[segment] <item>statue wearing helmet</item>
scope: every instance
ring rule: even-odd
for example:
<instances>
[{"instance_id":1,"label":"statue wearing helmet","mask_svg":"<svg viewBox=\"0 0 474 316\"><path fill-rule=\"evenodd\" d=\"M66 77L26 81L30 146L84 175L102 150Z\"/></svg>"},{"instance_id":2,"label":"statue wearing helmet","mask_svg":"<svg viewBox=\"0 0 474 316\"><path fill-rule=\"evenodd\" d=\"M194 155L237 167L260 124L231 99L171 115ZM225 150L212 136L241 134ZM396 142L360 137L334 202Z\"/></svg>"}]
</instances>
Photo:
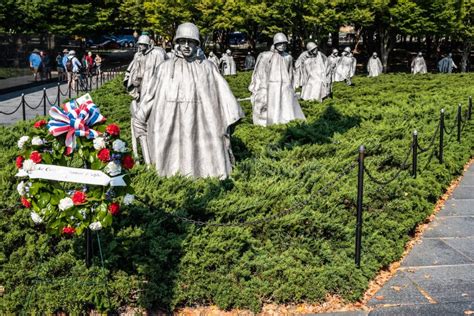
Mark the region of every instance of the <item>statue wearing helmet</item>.
<instances>
[{"instance_id":1,"label":"statue wearing helmet","mask_svg":"<svg viewBox=\"0 0 474 316\"><path fill-rule=\"evenodd\" d=\"M287 123L292 120L299 119L305 120L305 117L298 102L293 85L294 85L294 80L293 58L286 52L288 41L287 37L282 33L276 33L273 39L273 44L271 50L262 53L258 56L249 90L252 94L251 98L254 124L264 126L275 124Z\"/></svg>"},{"instance_id":2,"label":"statue wearing helmet","mask_svg":"<svg viewBox=\"0 0 474 316\"><path fill-rule=\"evenodd\" d=\"M422 52L419 52L416 57L412 60L411 67L411 72L414 74L426 74L427 72L427 68L426 63L423 56Z\"/></svg>"},{"instance_id":3,"label":"statue wearing helmet","mask_svg":"<svg viewBox=\"0 0 474 316\"><path fill-rule=\"evenodd\" d=\"M213 51L212 50L209 54L208 60L212 62L218 69L219 67L219 58L215 55Z\"/></svg>"},{"instance_id":4,"label":"statue wearing helmet","mask_svg":"<svg viewBox=\"0 0 474 316\"><path fill-rule=\"evenodd\" d=\"M146 94L141 101L134 125L138 136L146 138L148 154L150 161L156 168L160 176L171 176L177 174L194 177L217 177L224 178L228 177L232 169L232 157L229 132L230 126L238 121L244 114L229 86L214 64L199 52L199 31L193 23L185 23L178 26L174 41L177 45L176 55L159 66L159 70L152 79Z\"/></svg>"},{"instance_id":5,"label":"statue wearing helmet","mask_svg":"<svg viewBox=\"0 0 474 316\"><path fill-rule=\"evenodd\" d=\"M320 102L329 94L327 58L322 52L319 52L317 44L313 42L309 42L306 47L307 51L303 53L305 57L304 59L300 57L299 72L299 82L302 87L301 94L301 98L304 100L316 100Z\"/></svg>"},{"instance_id":6,"label":"statue wearing helmet","mask_svg":"<svg viewBox=\"0 0 474 316\"><path fill-rule=\"evenodd\" d=\"M220 59L220 63L223 75L225 76L232 75L236 75L236 64L232 55L231 49L227 49L225 53Z\"/></svg>"},{"instance_id":7,"label":"statue wearing helmet","mask_svg":"<svg viewBox=\"0 0 474 316\"><path fill-rule=\"evenodd\" d=\"M339 62L340 58L338 50L334 48L328 58L328 72L327 70L328 78L328 89L329 89L328 93L330 97L332 97L332 93L333 83L335 82L336 68Z\"/></svg>"},{"instance_id":8,"label":"statue wearing helmet","mask_svg":"<svg viewBox=\"0 0 474 316\"><path fill-rule=\"evenodd\" d=\"M383 71L383 66L379 58L378 57L376 52L374 52L371 58L370 57L367 65L368 77L375 77L380 75Z\"/></svg>"},{"instance_id":9,"label":"statue wearing helmet","mask_svg":"<svg viewBox=\"0 0 474 316\"><path fill-rule=\"evenodd\" d=\"M166 51L159 47L153 47L150 37L147 35L141 35L138 39L137 43L138 47L138 51L129 65L126 71L124 79L124 85L127 89L128 92L133 98L130 108L132 125L141 100L146 91L151 79L156 73L157 66L167 59ZM132 127L132 147L135 157L138 158L138 153L137 140L134 129ZM144 139L139 139L142 149L143 157L146 163L149 161L149 157L145 156L147 151L143 149L146 145Z\"/></svg>"},{"instance_id":10,"label":"statue wearing helmet","mask_svg":"<svg viewBox=\"0 0 474 316\"><path fill-rule=\"evenodd\" d=\"M352 55L350 47L345 47L342 55L337 65L336 70L335 77L335 81L345 81L347 85L352 85L351 78L355 75L357 61Z\"/></svg>"}]
</instances>

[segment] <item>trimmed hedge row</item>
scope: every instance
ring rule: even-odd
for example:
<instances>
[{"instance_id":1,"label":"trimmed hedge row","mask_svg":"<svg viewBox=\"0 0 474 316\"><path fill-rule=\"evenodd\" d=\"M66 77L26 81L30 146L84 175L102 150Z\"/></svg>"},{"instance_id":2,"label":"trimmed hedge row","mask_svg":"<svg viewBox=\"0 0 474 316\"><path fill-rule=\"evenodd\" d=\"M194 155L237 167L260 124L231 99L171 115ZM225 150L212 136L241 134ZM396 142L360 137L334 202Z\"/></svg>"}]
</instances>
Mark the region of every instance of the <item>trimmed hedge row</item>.
<instances>
[{"instance_id":1,"label":"trimmed hedge row","mask_svg":"<svg viewBox=\"0 0 474 316\"><path fill-rule=\"evenodd\" d=\"M215 304L224 309L245 308L258 311L264 303L323 302L327 295L339 295L350 302L361 298L369 282L379 270L399 258L414 228L430 214L437 199L471 156L474 142L474 121L465 126L461 144L452 138L445 148L445 163L440 165L435 158L416 180L409 176L409 170L403 171L399 180L383 188L366 180L362 262L361 270L354 266L354 245L357 172L354 168L344 177L339 174L357 161L357 148L363 143L367 148L366 164L377 178L388 179L398 171L410 146L412 130L418 129L421 146L426 147L436 128L440 107L446 107L448 128L454 125L457 103L466 105L467 97L474 93L472 82L474 74L431 75L419 76L392 74L374 78L355 77L353 88L337 83L334 93L335 97L322 103L300 102L308 120L265 128L251 125L251 106L249 102L241 102L247 115L235 128L232 143L237 162L231 178L226 180L210 179L193 180L183 177L161 178L143 166L137 166L133 185L141 201L116 221L112 230L99 232L106 269L101 269L97 248L94 268L87 270L84 265L84 240L47 237L41 227L34 227L27 210L18 208L14 163L16 142L30 122L0 128L0 161L5 167L0 173L1 208L0 219L0 263L3 267L0 280L6 291L1 298L5 312L20 312L28 304L26 310L52 312L61 309L75 314L91 308L102 310L115 310L126 306L168 310L184 305ZM93 98L110 121L119 121L128 142L130 137L128 108L130 101L117 78L92 94ZM236 96L246 98L250 72L227 78ZM178 217L215 223L238 223L263 220L252 225L229 227L192 225ZM425 153L419 156L420 169L428 162L430 155ZM270 221L264 220L271 216L277 217Z\"/></svg>"}]
</instances>

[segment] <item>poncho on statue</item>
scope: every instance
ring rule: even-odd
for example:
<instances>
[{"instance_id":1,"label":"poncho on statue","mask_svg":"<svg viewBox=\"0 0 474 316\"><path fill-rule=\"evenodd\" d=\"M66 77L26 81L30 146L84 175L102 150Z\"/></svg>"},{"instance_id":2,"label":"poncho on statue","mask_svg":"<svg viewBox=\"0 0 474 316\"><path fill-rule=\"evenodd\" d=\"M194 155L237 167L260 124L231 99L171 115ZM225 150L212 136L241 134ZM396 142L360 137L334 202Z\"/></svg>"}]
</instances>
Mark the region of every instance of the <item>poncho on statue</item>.
<instances>
[{"instance_id":1,"label":"poncho on statue","mask_svg":"<svg viewBox=\"0 0 474 316\"><path fill-rule=\"evenodd\" d=\"M417 57L416 57L412 60L411 67L411 72L414 74L418 74L418 73L422 74L426 74L427 72L427 68L426 63L421 53L418 53Z\"/></svg>"},{"instance_id":2,"label":"poncho on statue","mask_svg":"<svg viewBox=\"0 0 474 316\"><path fill-rule=\"evenodd\" d=\"M244 116L243 112L226 81L211 62L196 55L196 48L190 56L183 55L186 50L181 47L176 56L161 64L140 105L136 120L136 129L142 135L146 135L151 162L155 165L159 175L168 176L178 174L195 177L203 177L214 176L224 178L231 174L231 153L228 127ZM178 27L177 34L175 40L181 39L178 35L187 36L199 43L199 34L196 27L190 23L184 23Z\"/></svg>"},{"instance_id":3,"label":"poncho on statue","mask_svg":"<svg viewBox=\"0 0 474 316\"><path fill-rule=\"evenodd\" d=\"M329 87L327 57L322 53L317 50L317 45L313 42L308 42L307 47L308 53L301 67L300 74L300 81L302 86L301 97L304 100L316 100L320 102L329 94Z\"/></svg>"},{"instance_id":4,"label":"poncho on statue","mask_svg":"<svg viewBox=\"0 0 474 316\"><path fill-rule=\"evenodd\" d=\"M368 77L375 77L380 75L383 71L383 66L379 58L378 58L376 53L374 53L371 58L370 57L367 65Z\"/></svg>"},{"instance_id":5,"label":"poncho on statue","mask_svg":"<svg viewBox=\"0 0 474 316\"><path fill-rule=\"evenodd\" d=\"M438 62L438 71L442 73L452 73L453 68L457 68L452 58L452 54L451 53L449 54Z\"/></svg>"},{"instance_id":6,"label":"poncho on statue","mask_svg":"<svg viewBox=\"0 0 474 316\"><path fill-rule=\"evenodd\" d=\"M338 64L336 68L335 79L336 82L342 81L346 81L349 85L351 79L354 75L356 70L356 66L357 62L355 57L349 52L345 51L346 55L341 56L338 62Z\"/></svg>"},{"instance_id":7,"label":"poncho on statue","mask_svg":"<svg viewBox=\"0 0 474 316\"><path fill-rule=\"evenodd\" d=\"M222 68L222 72L224 76L231 75L236 75L236 64L233 57L232 58L231 51L227 50L225 54L221 57L220 62Z\"/></svg>"},{"instance_id":8,"label":"poncho on statue","mask_svg":"<svg viewBox=\"0 0 474 316\"><path fill-rule=\"evenodd\" d=\"M253 107L253 122L257 125L267 126L273 124L287 123L296 119L306 119L298 102L293 86L293 60L291 56L283 50L279 51L273 47L270 51L264 52L258 56L251 83L248 90L252 93L251 100ZM282 42L275 43L275 39L283 38L287 44L286 36L281 33L277 33L274 38L275 45Z\"/></svg>"}]
</instances>

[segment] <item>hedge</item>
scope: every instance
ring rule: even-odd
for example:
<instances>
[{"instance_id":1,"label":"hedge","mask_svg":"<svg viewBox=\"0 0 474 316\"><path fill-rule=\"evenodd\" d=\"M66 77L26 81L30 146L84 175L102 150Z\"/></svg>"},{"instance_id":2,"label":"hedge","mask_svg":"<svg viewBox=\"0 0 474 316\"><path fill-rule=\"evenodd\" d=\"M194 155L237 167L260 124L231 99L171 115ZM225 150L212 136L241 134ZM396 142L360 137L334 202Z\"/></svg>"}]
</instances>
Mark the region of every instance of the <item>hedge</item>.
<instances>
[{"instance_id":1,"label":"hedge","mask_svg":"<svg viewBox=\"0 0 474 316\"><path fill-rule=\"evenodd\" d=\"M459 144L450 135L445 150L445 162L441 164L427 152L419 156L420 175L414 180L406 167L397 180L383 188L366 180L364 199L364 218L361 269L354 265L354 244L357 180L356 160L358 147L363 144L367 149L366 164L376 178L388 179L400 169L411 143L411 133L417 128L422 148L426 147L438 124L439 110L445 107L448 130L454 125L457 104L462 103L465 111L468 96L474 93L472 82L474 74L426 75L390 74L375 78L355 77L353 87L336 84L333 98L322 102L300 102L308 121L265 128L251 125L251 104L247 101L241 102L247 115L235 128L232 138L233 150L237 161L231 177L227 180L209 179L194 180L179 176L163 178L144 166L135 167L134 189L140 201L130 211L123 213L110 230L99 232L105 268L101 268L100 255L96 245L93 268L84 268L84 239L47 237L43 228L34 226L27 210L18 207L14 162L17 140L33 121L21 122L12 127L0 127L0 162L4 167L0 172L0 241L1 284L4 288L1 305L4 313L65 311L76 314L93 309L101 311L119 311L127 307L139 307L151 310L171 311L177 307L216 304L223 309L241 308L259 311L263 303L322 303L328 295L338 295L348 302L360 299L377 272L399 258L416 226L432 212L434 204L473 154L474 128L472 122L466 124ZM92 94L93 98L110 121L119 121L128 142L130 137L128 108L131 99L125 94L119 77ZM250 72L227 78L236 96L247 97ZM182 218L214 224L199 226ZM232 222L234 226L218 226Z\"/></svg>"}]
</instances>

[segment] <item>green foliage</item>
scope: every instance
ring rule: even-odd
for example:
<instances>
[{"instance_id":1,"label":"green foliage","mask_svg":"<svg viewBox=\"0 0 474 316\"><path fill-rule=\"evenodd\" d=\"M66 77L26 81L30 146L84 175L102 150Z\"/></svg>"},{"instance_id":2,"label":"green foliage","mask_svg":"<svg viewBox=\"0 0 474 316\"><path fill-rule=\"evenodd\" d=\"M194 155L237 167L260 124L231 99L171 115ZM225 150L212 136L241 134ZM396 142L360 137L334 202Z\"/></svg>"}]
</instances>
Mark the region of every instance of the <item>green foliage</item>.
<instances>
[{"instance_id":1,"label":"green foliage","mask_svg":"<svg viewBox=\"0 0 474 316\"><path fill-rule=\"evenodd\" d=\"M21 311L30 292L29 311L51 312L61 309L73 313L93 307L105 311L127 306L170 310L179 305L216 304L223 309L244 308L258 311L263 303L323 302L327 294L337 294L349 302L361 298L369 282L379 270L400 257L406 242L416 226L430 214L436 201L473 153L474 128L471 122L465 126L461 144L448 135L444 163L440 165L434 157L427 168L414 180L406 168L399 179L382 189L369 181L365 181L362 267L358 270L354 264L354 243L357 170L346 167L356 163L358 147L363 144L367 149L366 165L376 178L388 179L400 169L410 145L412 130L418 129L421 147L427 147L436 127L440 108L445 107L448 130L454 126L456 106L461 102L465 110L467 97L473 94L473 74L412 76L398 74L372 78L354 77L355 87L336 83L333 100L301 103L308 120L265 128L251 125L251 103L241 102L247 115L235 128L232 138L233 150L237 160L231 179L192 179L181 177L160 178L144 165L134 169L134 190L141 201L113 222L112 229L99 233L106 267L102 270L96 248L95 268L84 269L84 241L77 239L48 239L41 228L35 228L24 209L12 209L0 212L0 264L5 267L0 275L0 282L5 288L2 305L7 314ZM6 167L0 171L1 208L17 206L14 182L12 178L16 141L28 124L20 123L12 127L0 127L1 163ZM119 78L95 92L93 98L110 121L119 121L124 133L129 127L128 110L130 99L124 92ZM240 223L276 216L273 220L240 227L195 226L178 218L183 217L215 223ZM250 73L243 73L228 79L237 97L247 97ZM420 172L429 160L429 152L419 155ZM48 282L34 283L36 273ZM350 170L346 176L341 175L341 170ZM85 279L96 284L81 284Z\"/></svg>"}]
</instances>

